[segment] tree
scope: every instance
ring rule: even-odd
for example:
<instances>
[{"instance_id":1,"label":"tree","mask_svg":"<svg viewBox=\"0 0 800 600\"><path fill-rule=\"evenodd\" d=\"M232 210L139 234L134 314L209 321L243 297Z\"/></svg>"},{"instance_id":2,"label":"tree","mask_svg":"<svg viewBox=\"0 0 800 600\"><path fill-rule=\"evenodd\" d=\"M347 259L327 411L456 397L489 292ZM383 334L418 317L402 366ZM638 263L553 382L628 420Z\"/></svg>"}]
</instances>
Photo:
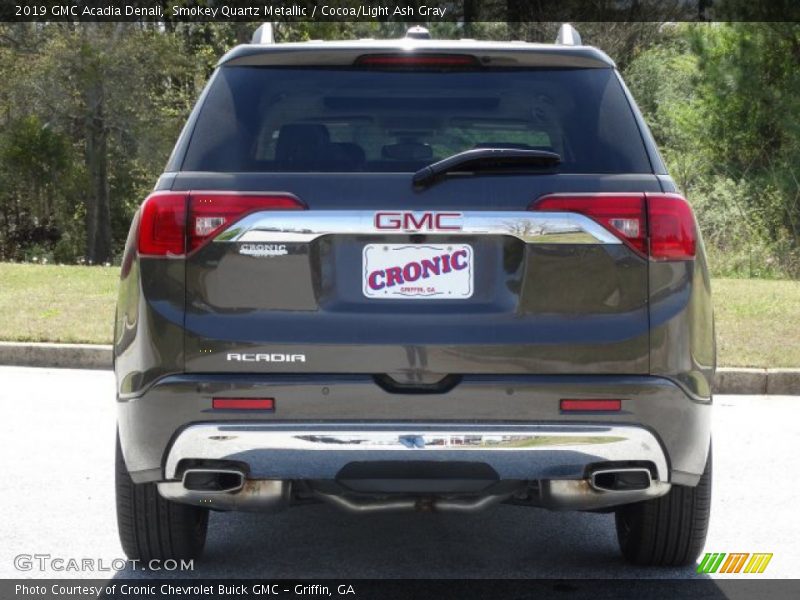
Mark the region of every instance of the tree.
<instances>
[{"instance_id":1,"label":"tree","mask_svg":"<svg viewBox=\"0 0 800 600\"><path fill-rule=\"evenodd\" d=\"M115 251L112 227L113 195L118 188L130 190L133 178L144 170L149 178L163 165L151 163L155 155L162 161L178 131L179 122L185 115L185 100L174 77L187 68L180 45L153 25L136 23L60 23L39 26L36 45L23 56L20 50L12 48L13 60L26 66L19 70L10 99L15 111L28 115L40 115L53 129L66 135L81 153L85 176L85 185L81 195L85 218L85 257L91 264L111 261Z\"/></svg>"},{"instance_id":2,"label":"tree","mask_svg":"<svg viewBox=\"0 0 800 600\"><path fill-rule=\"evenodd\" d=\"M752 197L771 222L774 235L779 236L783 230L790 235L794 249L800 248L800 153L800 69L800 24L787 22L778 23L748 23L716 24L695 30L693 38L694 50L699 59L699 88L704 104L704 117L712 144L710 148L714 162L732 178L746 178L758 192Z\"/></svg>"},{"instance_id":3,"label":"tree","mask_svg":"<svg viewBox=\"0 0 800 600\"><path fill-rule=\"evenodd\" d=\"M626 79L656 138L674 179L693 202L716 272L731 275L790 276L800 274L800 186L797 165L800 160L800 126L795 116L800 113L800 79L796 67L800 53L799 26L788 23L679 24L664 28L661 43L638 54L625 71Z\"/></svg>"}]
</instances>

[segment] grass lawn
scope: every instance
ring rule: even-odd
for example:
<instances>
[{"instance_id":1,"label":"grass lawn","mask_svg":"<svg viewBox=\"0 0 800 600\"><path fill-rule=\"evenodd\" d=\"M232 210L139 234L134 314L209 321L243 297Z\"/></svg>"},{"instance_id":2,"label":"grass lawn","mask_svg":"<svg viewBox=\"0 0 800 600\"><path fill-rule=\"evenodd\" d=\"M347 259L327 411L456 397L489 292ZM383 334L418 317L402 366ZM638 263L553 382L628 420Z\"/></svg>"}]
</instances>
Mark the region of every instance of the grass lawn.
<instances>
[{"instance_id":1,"label":"grass lawn","mask_svg":"<svg viewBox=\"0 0 800 600\"><path fill-rule=\"evenodd\" d=\"M110 343L119 268L112 267L53 266L0 263L0 340L69 342ZM800 367L800 281L715 279L712 283L716 317L720 366Z\"/></svg>"},{"instance_id":2,"label":"grass lawn","mask_svg":"<svg viewBox=\"0 0 800 600\"><path fill-rule=\"evenodd\" d=\"M718 362L720 366L777 367L800 367L800 281L741 279L713 279L712 283L718 346Z\"/></svg>"},{"instance_id":3,"label":"grass lawn","mask_svg":"<svg viewBox=\"0 0 800 600\"><path fill-rule=\"evenodd\" d=\"M0 263L0 340L7 341L61 342L70 343L110 343L113 335L113 321L120 267L70 266Z\"/></svg>"}]
</instances>

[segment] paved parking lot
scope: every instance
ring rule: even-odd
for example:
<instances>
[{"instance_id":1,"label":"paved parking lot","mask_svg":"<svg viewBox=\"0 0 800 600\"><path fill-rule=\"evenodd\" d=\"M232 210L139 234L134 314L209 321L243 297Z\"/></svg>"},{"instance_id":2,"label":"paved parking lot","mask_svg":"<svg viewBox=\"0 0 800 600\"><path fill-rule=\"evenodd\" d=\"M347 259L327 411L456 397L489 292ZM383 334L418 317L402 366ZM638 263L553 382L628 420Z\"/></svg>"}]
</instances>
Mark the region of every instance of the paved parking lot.
<instances>
[{"instance_id":1,"label":"paved parking lot","mask_svg":"<svg viewBox=\"0 0 800 600\"><path fill-rule=\"evenodd\" d=\"M477 515L429 514L394 514L355 516L321 505L293 509L277 515L213 514L206 555L189 575L207 577L459 578L588 577L696 577L693 570L642 570L629 567L618 556L611 515L560 513L504 505ZM21 554L49 554L53 557L103 559L105 564L123 556L117 540L113 490L114 403L113 375L109 372L0 367L0 433L3 449L3 518L0 522L0 577L38 576L34 572L21 573L14 568L14 556ZM800 570L800 525L796 508L800 491L796 459L800 444L800 397L718 396L714 411L714 502L708 552L771 552L775 555L763 577L797 577ZM42 577L111 577L96 573L66 573L47 571ZM129 570L118 574L126 578L143 575Z\"/></svg>"}]
</instances>

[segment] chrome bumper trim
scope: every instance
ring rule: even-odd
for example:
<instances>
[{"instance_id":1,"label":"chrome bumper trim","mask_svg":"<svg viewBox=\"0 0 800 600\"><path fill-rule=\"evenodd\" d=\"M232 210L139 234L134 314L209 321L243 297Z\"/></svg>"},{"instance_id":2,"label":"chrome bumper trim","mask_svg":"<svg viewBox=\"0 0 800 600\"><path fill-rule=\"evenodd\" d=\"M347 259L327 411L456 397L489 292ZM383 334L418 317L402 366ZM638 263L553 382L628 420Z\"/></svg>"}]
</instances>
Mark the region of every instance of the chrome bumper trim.
<instances>
[{"instance_id":1,"label":"chrome bumper trim","mask_svg":"<svg viewBox=\"0 0 800 600\"><path fill-rule=\"evenodd\" d=\"M595 221L583 215L575 213L507 211L480 211L448 212L447 230L439 230L429 227L422 212L413 222L421 224L419 229L403 229L398 222L398 229L377 228L375 222L376 214L383 213L401 214L408 211L353 211L347 210L335 211L315 210L311 211L264 211L252 214L237 222L215 237L216 242L307 243L323 236L332 234L373 236L421 234L437 236L505 235L515 237L526 243L571 244L622 244L621 240Z\"/></svg>"},{"instance_id":2,"label":"chrome bumper trim","mask_svg":"<svg viewBox=\"0 0 800 600\"><path fill-rule=\"evenodd\" d=\"M338 424L314 425L290 424L203 423L186 427L175 439L168 453L165 469L165 479L176 479L178 463L181 459L234 460L246 463L249 467L248 477L268 479L334 479L343 466L356 461L462 461L486 463L496 471L501 479L537 480L550 479L583 479L587 464L612 461L650 461L655 467L658 481L667 482L669 475L667 460L660 444L652 433L642 427L617 425L479 425L421 424Z\"/></svg>"}]
</instances>

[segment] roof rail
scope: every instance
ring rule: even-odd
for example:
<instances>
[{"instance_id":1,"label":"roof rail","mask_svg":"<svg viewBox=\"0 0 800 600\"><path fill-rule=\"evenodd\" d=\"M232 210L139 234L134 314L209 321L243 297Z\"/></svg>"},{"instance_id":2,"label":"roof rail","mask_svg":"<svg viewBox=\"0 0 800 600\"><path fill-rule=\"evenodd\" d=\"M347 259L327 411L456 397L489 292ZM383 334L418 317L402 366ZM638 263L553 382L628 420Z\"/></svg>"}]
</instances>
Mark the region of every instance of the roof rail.
<instances>
[{"instance_id":1,"label":"roof rail","mask_svg":"<svg viewBox=\"0 0 800 600\"><path fill-rule=\"evenodd\" d=\"M408 29L405 36L406 38L417 39L431 39L431 35L428 29L424 27L420 26L413 26Z\"/></svg>"},{"instance_id":2,"label":"roof rail","mask_svg":"<svg viewBox=\"0 0 800 600\"><path fill-rule=\"evenodd\" d=\"M582 45L582 40L578 31L571 25L567 23L563 23L560 27L557 38L555 43L561 45L577 46Z\"/></svg>"},{"instance_id":3,"label":"roof rail","mask_svg":"<svg viewBox=\"0 0 800 600\"><path fill-rule=\"evenodd\" d=\"M274 44L274 37L273 24L270 22L265 22L255 30L251 42L253 44Z\"/></svg>"}]
</instances>

